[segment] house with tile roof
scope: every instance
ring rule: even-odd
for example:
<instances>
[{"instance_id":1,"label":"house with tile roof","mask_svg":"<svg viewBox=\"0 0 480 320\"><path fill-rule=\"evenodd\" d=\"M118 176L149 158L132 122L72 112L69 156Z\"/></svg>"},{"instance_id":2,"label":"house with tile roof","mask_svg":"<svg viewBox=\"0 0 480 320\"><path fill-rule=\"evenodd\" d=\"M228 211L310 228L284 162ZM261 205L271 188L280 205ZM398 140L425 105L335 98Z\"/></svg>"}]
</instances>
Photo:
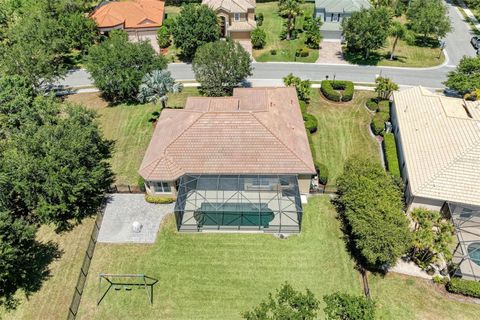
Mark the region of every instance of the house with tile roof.
<instances>
[{"instance_id":1,"label":"house with tile roof","mask_svg":"<svg viewBox=\"0 0 480 320\"><path fill-rule=\"evenodd\" d=\"M359 11L363 8L368 9L371 7L369 0L315 0L315 12L314 16L321 19L323 22L321 29L324 39L340 39L342 35L341 26L342 20L350 16L354 12Z\"/></svg>"},{"instance_id":2,"label":"house with tile roof","mask_svg":"<svg viewBox=\"0 0 480 320\"><path fill-rule=\"evenodd\" d=\"M393 129L396 139L400 166L405 186L405 196L410 210L416 207L424 207L434 210L440 210L446 202L472 206L480 208L480 106L479 102L441 96L420 87L416 87L393 93L392 118Z\"/></svg>"},{"instance_id":3,"label":"house with tile roof","mask_svg":"<svg viewBox=\"0 0 480 320\"><path fill-rule=\"evenodd\" d=\"M132 0L128 1L103 1L91 12L90 16L96 23L100 32L107 35L109 31L121 29L127 32L130 41L134 42L147 40L158 53L159 47L156 38L157 29L162 25L164 17L164 1L156 0Z\"/></svg>"},{"instance_id":4,"label":"house with tile roof","mask_svg":"<svg viewBox=\"0 0 480 320\"><path fill-rule=\"evenodd\" d=\"M239 229L278 232L300 232L301 212L301 194L309 194L311 178L316 173L295 88L236 88L232 97L188 97L185 109L164 109L157 123L139 171L145 182L147 194L176 196L176 207L177 225L180 231L199 231L207 229Z\"/></svg>"},{"instance_id":5,"label":"house with tile roof","mask_svg":"<svg viewBox=\"0 0 480 320\"><path fill-rule=\"evenodd\" d=\"M220 20L221 32L222 37L229 37L235 40L245 40L250 41L250 32L256 27L255 14L256 0L202 0L202 4L206 5L215 11Z\"/></svg>"}]
</instances>

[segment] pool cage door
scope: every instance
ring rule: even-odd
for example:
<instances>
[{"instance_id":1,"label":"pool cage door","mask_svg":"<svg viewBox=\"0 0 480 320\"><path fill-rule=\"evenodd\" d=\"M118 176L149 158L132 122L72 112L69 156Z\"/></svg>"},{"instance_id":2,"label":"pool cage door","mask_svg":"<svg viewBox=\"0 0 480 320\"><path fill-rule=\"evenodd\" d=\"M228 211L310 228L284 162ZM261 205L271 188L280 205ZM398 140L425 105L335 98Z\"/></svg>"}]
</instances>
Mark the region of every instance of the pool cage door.
<instances>
[{"instance_id":1,"label":"pool cage door","mask_svg":"<svg viewBox=\"0 0 480 320\"><path fill-rule=\"evenodd\" d=\"M300 232L302 214L302 210L297 177L292 175L196 175L188 174L181 177L179 181L175 213L178 231L188 231L192 232L213 230L250 231L258 231L284 233L293 233Z\"/></svg>"}]
</instances>

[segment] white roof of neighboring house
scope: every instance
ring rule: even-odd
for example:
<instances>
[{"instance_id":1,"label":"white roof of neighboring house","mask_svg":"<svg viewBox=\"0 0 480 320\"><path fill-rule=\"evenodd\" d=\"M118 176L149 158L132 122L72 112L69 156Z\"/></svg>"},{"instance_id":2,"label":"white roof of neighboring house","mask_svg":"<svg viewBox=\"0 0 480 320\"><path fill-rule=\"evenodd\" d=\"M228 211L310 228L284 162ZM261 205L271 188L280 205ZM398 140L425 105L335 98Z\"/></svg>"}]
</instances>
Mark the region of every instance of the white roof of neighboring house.
<instances>
[{"instance_id":1,"label":"white roof of neighboring house","mask_svg":"<svg viewBox=\"0 0 480 320\"><path fill-rule=\"evenodd\" d=\"M445 97L432 93L420 86L403 91L394 93L394 103L411 190L413 195L423 197L475 205L480 205L480 103L468 101L462 99Z\"/></svg>"},{"instance_id":2,"label":"white roof of neighboring house","mask_svg":"<svg viewBox=\"0 0 480 320\"><path fill-rule=\"evenodd\" d=\"M209 6L211 9L216 10L223 9L228 12L246 12L250 9L254 9L256 5L256 0L202 0L202 4Z\"/></svg>"},{"instance_id":3,"label":"white roof of neighboring house","mask_svg":"<svg viewBox=\"0 0 480 320\"><path fill-rule=\"evenodd\" d=\"M359 11L363 8L367 9L371 7L370 1L366 0L315 0L315 8L318 9L323 8L327 12L337 13L346 12L352 12Z\"/></svg>"}]
</instances>

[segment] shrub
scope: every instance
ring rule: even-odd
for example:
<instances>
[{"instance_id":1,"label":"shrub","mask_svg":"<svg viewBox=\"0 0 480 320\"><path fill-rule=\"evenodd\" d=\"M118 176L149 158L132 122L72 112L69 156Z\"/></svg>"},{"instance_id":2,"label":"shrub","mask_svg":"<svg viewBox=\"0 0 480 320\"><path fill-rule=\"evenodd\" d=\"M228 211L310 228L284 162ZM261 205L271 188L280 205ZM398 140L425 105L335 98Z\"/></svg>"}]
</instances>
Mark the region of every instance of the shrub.
<instances>
[{"instance_id":1,"label":"shrub","mask_svg":"<svg viewBox=\"0 0 480 320\"><path fill-rule=\"evenodd\" d=\"M276 49L271 49L270 52L271 55L276 55L277 53Z\"/></svg>"},{"instance_id":2,"label":"shrub","mask_svg":"<svg viewBox=\"0 0 480 320\"><path fill-rule=\"evenodd\" d=\"M447 285L446 287L449 292L461 294L467 296L478 298L480 298L480 282L466 280L458 278L453 278Z\"/></svg>"},{"instance_id":3,"label":"shrub","mask_svg":"<svg viewBox=\"0 0 480 320\"><path fill-rule=\"evenodd\" d=\"M143 192L145 192L145 181L143 177L141 176L139 176L137 182L139 189Z\"/></svg>"},{"instance_id":4,"label":"shrub","mask_svg":"<svg viewBox=\"0 0 480 320\"><path fill-rule=\"evenodd\" d=\"M311 133L317 132L318 122L315 116L312 115L307 113L303 113L303 118L305 122L305 126L307 130Z\"/></svg>"},{"instance_id":5,"label":"shrub","mask_svg":"<svg viewBox=\"0 0 480 320\"><path fill-rule=\"evenodd\" d=\"M372 111L374 111L372 112L378 111L378 103L376 99L374 98L370 99L366 102L366 104L367 108Z\"/></svg>"},{"instance_id":6,"label":"shrub","mask_svg":"<svg viewBox=\"0 0 480 320\"><path fill-rule=\"evenodd\" d=\"M326 80L323 80L321 83L321 91L325 97L329 100L337 102L339 102L341 101L341 97L340 93L333 89L333 88L330 81Z\"/></svg>"},{"instance_id":7,"label":"shrub","mask_svg":"<svg viewBox=\"0 0 480 320\"><path fill-rule=\"evenodd\" d=\"M446 285L449 281L447 277L444 277L440 275L434 275L432 279L434 283L439 284Z\"/></svg>"},{"instance_id":8,"label":"shrub","mask_svg":"<svg viewBox=\"0 0 480 320\"><path fill-rule=\"evenodd\" d=\"M346 102L352 100L354 92L354 87L353 82L349 81L339 80L324 80L321 85L321 89L326 98L330 100L339 102L340 101ZM341 95L337 90L343 90L343 95Z\"/></svg>"},{"instance_id":9,"label":"shrub","mask_svg":"<svg viewBox=\"0 0 480 320\"><path fill-rule=\"evenodd\" d=\"M315 161L314 166L315 164L315 168L318 173L319 182L324 185L326 185L328 181L329 174L328 169L324 164L317 161Z\"/></svg>"},{"instance_id":10,"label":"shrub","mask_svg":"<svg viewBox=\"0 0 480 320\"><path fill-rule=\"evenodd\" d=\"M388 266L396 263L400 257L406 253L412 246L412 236L409 226L409 222L403 211L402 191L395 179L386 173L384 169L379 163L366 158L351 158L346 161L342 175L337 179L338 195L337 201L341 216L345 222L348 235L361 265L378 270L383 270Z\"/></svg>"},{"instance_id":11,"label":"shrub","mask_svg":"<svg viewBox=\"0 0 480 320\"><path fill-rule=\"evenodd\" d=\"M374 135L378 135L383 136L385 124L386 121L388 121L388 116L381 112L377 112L373 118L371 124L371 128Z\"/></svg>"},{"instance_id":12,"label":"shrub","mask_svg":"<svg viewBox=\"0 0 480 320\"><path fill-rule=\"evenodd\" d=\"M395 137L393 133L388 133L384 134L384 139L383 144L385 155L387 168L390 173L394 176L396 177L400 177L400 171L397 154L397 149L396 144Z\"/></svg>"},{"instance_id":13,"label":"shrub","mask_svg":"<svg viewBox=\"0 0 480 320\"><path fill-rule=\"evenodd\" d=\"M257 27L258 26L262 26L264 20L264 16L263 13L258 13L256 16Z\"/></svg>"},{"instance_id":14,"label":"shrub","mask_svg":"<svg viewBox=\"0 0 480 320\"><path fill-rule=\"evenodd\" d=\"M327 320L342 320L344 319L371 320L375 319L375 310L376 306L374 301L363 296L359 296L338 292L324 296L323 299L326 305L324 309Z\"/></svg>"},{"instance_id":15,"label":"shrub","mask_svg":"<svg viewBox=\"0 0 480 320\"><path fill-rule=\"evenodd\" d=\"M309 54L309 52L307 48L298 48L296 51L295 56L298 57L307 57Z\"/></svg>"},{"instance_id":16,"label":"shrub","mask_svg":"<svg viewBox=\"0 0 480 320\"><path fill-rule=\"evenodd\" d=\"M166 26L162 26L158 29L157 34L157 41L160 48L166 48L170 46L171 42L171 33Z\"/></svg>"},{"instance_id":17,"label":"shrub","mask_svg":"<svg viewBox=\"0 0 480 320\"><path fill-rule=\"evenodd\" d=\"M254 29L251 34L251 42L253 47L257 49L260 49L264 47L266 43L266 35L265 31L261 28L258 27Z\"/></svg>"},{"instance_id":18,"label":"shrub","mask_svg":"<svg viewBox=\"0 0 480 320\"><path fill-rule=\"evenodd\" d=\"M291 73L284 77L283 80L285 85L288 86L295 86L299 100L302 101L308 102L310 100L311 86L311 82L308 80L301 80L301 78L295 76Z\"/></svg>"},{"instance_id":19,"label":"shrub","mask_svg":"<svg viewBox=\"0 0 480 320\"><path fill-rule=\"evenodd\" d=\"M378 104L378 110L381 112L385 112L383 113L389 114L390 112L390 101L388 100L381 100Z\"/></svg>"},{"instance_id":20,"label":"shrub","mask_svg":"<svg viewBox=\"0 0 480 320\"><path fill-rule=\"evenodd\" d=\"M306 113L307 105L305 101L300 100L299 103L302 115L305 113Z\"/></svg>"},{"instance_id":21,"label":"shrub","mask_svg":"<svg viewBox=\"0 0 480 320\"><path fill-rule=\"evenodd\" d=\"M175 202L175 198L167 196L149 195L145 195L145 200L150 203L157 204L167 204Z\"/></svg>"}]
</instances>

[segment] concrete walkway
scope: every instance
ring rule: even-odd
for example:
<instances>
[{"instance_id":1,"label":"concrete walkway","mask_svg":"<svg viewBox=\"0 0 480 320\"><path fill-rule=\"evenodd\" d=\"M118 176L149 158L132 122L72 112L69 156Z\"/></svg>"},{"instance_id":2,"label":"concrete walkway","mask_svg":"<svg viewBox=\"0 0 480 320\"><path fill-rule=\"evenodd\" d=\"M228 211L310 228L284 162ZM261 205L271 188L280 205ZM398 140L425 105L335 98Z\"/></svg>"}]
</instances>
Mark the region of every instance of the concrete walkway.
<instances>
[{"instance_id":1,"label":"concrete walkway","mask_svg":"<svg viewBox=\"0 0 480 320\"><path fill-rule=\"evenodd\" d=\"M432 276L429 275L414 263L415 262L409 261L404 261L403 259L399 259L398 263L392 268L389 269L390 272L393 272L411 276L427 279L432 279Z\"/></svg>"},{"instance_id":2,"label":"concrete walkway","mask_svg":"<svg viewBox=\"0 0 480 320\"><path fill-rule=\"evenodd\" d=\"M111 194L107 205L98 237L98 242L109 243L154 243L162 220L168 214L173 212L174 208L174 204L152 204L145 201L144 194ZM132 225L135 221L139 222L142 226L140 232L134 232Z\"/></svg>"}]
</instances>

